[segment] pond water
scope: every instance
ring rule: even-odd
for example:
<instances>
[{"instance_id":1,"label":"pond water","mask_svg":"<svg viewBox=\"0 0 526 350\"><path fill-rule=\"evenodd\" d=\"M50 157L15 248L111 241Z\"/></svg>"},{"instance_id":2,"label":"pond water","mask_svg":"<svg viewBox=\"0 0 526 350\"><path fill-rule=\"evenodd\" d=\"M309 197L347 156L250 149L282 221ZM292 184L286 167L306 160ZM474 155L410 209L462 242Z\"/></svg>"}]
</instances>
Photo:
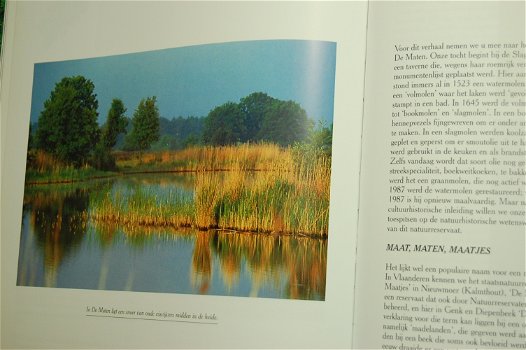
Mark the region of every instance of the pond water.
<instances>
[{"instance_id":1,"label":"pond water","mask_svg":"<svg viewBox=\"0 0 526 350\"><path fill-rule=\"evenodd\" d=\"M90 214L94 196L109 196L139 188L144 188L160 197L177 191L177 198L191 197L193 193L193 175L161 175L148 175L120 177L115 179L78 184L36 186L26 188L22 220L17 285L24 286L198 294L324 300L325 296L327 240L315 238L215 230L203 231L187 228L120 225L114 222L103 222L93 219Z\"/></svg>"}]
</instances>

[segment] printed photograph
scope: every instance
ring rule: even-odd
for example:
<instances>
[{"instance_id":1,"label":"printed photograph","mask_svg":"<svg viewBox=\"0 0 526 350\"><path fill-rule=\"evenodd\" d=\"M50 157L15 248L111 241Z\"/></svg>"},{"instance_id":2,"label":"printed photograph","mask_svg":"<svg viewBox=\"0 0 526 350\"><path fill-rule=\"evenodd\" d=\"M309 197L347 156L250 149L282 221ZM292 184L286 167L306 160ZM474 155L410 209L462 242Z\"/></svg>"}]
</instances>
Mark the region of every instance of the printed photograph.
<instances>
[{"instance_id":1,"label":"printed photograph","mask_svg":"<svg viewBox=\"0 0 526 350\"><path fill-rule=\"evenodd\" d=\"M35 64L28 130L28 144L17 281L18 286L315 300L325 300L329 214L336 47L334 42L295 40L263 40L201 45L109 56Z\"/></svg>"}]
</instances>

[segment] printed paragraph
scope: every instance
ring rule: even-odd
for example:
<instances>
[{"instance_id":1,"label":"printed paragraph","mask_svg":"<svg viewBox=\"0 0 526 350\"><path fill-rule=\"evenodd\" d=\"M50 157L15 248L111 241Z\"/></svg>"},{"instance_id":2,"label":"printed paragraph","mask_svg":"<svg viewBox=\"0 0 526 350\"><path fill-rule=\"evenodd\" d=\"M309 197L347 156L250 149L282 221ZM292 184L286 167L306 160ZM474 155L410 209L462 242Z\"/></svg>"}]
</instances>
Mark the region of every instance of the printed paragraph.
<instances>
[{"instance_id":1,"label":"printed paragraph","mask_svg":"<svg viewBox=\"0 0 526 350\"><path fill-rule=\"evenodd\" d=\"M525 42L464 44L440 42L393 46L392 104L390 146L388 158L389 198L387 229L392 232L423 232L453 234L461 233L467 225L497 225L521 228L525 226L525 175L526 137Z\"/></svg>"},{"instance_id":2,"label":"printed paragraph","mask_svg":"<svg viewBox=\"0 0 526 350\"><path fill-rule=\"evenodd\" d=\"M524 271L504 271L496 269L476 269L459 266L434 266L386 263L384 281L383 348L390 349L480 348L493 348L500 347L520 349L526 349L525 329L526 325L526 284Z\"/></svg>"}]
</instances>

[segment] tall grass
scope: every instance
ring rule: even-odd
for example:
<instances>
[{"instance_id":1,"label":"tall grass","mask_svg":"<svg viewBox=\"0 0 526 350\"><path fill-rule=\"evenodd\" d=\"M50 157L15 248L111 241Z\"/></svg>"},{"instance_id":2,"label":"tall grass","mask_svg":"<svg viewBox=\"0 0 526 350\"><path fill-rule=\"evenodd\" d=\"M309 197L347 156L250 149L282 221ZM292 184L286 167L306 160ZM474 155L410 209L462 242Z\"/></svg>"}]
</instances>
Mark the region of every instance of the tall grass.
<instances>
[{"instance_id":1,"label":"tall grass","mask_svg":"<svg viewBox=\"0 0 526 350\"><path fill-rule=\"evenodd\" d=\"M319 154L314 157L312 153L290 148L282 148L270 144L246 145L219 147L194 147L180 152L143 154L134 161L151 162L153 168L164 162L186 164L182 169L194 171L193 196L183 195L170 188L158 190L146 184L117 189L103 196L95 196L92 200L92 217L98 220L112 220L128 225L188 226L203 230L217 228L226 230L323 236L328 234L330 183L330 158ZM117 164L132 161L117 157Z\"/></svg>"},{"instance_id":2,"label":"tall grass","mask_svg":"<svg viewBox=\"0 0 526 350\"><path fill-rule=\"evenodd\" d=\"M132 187L124 187L111 191L97 194L90 197L90 215L93 219L97 220L118 222L128 227L139 226L146 226L150 225L161 226L187 227L193 225L194 211L194 207L191 196L181 191L168 189L168 190L159 191L152 186Z\"/></svg>"},{"instance_id":3,"label":"tall grass","mask_svg":"<svg viewBox=\"0 0 526 350\"><path fill-rule=\"evenodd\" d=\"M178 151L141 152L115 152L117 166L123 170L155 170L178 171L202 171L225 170L266 170L279 171L290 170L292 163L291 155L288 149L284 149L274 144L263 143L253 144L247 144L224 146L196 146Z\"/></svg>"},{"instance_id":4,"label":"tall grass","mask_svg":"<svg viewBox=\"0 0 526 350\"><path fill-rule=\"evenodd\" d=\"M235 171L220 173L201 173L197 176L203 180L196 182L196 213L200 207L206 207L206 217L214 220L208 224L215 225L219 228L270 233L279 233L302 234L325 236L328 232L330 177L330 172L320 168L326 164L325 160L320 159L319 164L308 172L300 167L294 171L284 172L268 172L253 174L247 172Z\"/></svg>"}]
</instances>

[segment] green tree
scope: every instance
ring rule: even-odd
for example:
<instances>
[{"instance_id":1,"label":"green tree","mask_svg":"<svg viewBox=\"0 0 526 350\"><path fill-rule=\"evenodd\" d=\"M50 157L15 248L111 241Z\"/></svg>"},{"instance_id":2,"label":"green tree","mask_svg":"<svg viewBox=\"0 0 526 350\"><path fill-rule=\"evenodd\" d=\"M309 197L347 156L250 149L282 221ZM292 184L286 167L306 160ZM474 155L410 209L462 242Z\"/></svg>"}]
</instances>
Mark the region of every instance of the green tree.
<instances>
[{"instance_id":1,"label":"green tree","mask_svg":"<svg viewBox=\"0 0 526 350\"><path fill-rule=\"evenodd\" d=\"M245 134L242 141L257 141L259 131L261 128L264 117L267 112L276 99L262 92L254 92L240 100L239 106L245 117Z\"/></svg>"},{"instance_id":2,"label":"green tree","mask_svg":"<svg viewBox=\"0 0 526 350\"><path fill-rule=\"evenodd\" d=\"M66 77L56 84L48 99L44 103L44 108L39 117L37 130L35 139L36 147L47 151L62 161L79 167L85 163L99 139L100 131L97 121L98 115L97 111L98 105L93 82L81 76Z\"/></svg>"},{"instance_id":3,"label":"green tree","mask_svg":"<svg viewBox=\"0 0 526 350\"><path fill-rule=\"evenodd\" d=\"M151 150L156 151L171 150L175 149L175 145L176 141L174 136L166 134L162 134L159 139L159 140L152 144L150 148Z\"/></svg>"},{"instance_id":4,"label":"green tree","mask_svg":"<svg viewBox=\"0 0 526 350\"><path fill-rule=\"evenodd\" d=\"M116 144L118 135L125 132L128 122L128 120L124 114L126 110L123 103L120 99L113 99L111 106L108 112L107 120L102 129L102 135L101 140L103 144L106 149L111 150Z\"/></svg>"},{"instance_id":5,"label":"green tree","mask_svg":"<svg viewBox=\"0 0 526 350\"><path fill-rule=\"evenodd\" d=\"M238 142L242 142L245 134L245 129L244 116L238 104L232 102L228 102L213 109L206 118L203 133L203 140L206 144L217 145L225 145L234 144Z\"/></svg>"},{"instance_id":6,"label":"green tree","mask_svg":"<svg viewBox=\"0 0 526 350\"><path fill-rule=\"evenodd\" d=\"M113 99L112 104L109 110L106 122L103 126L100 140L94 150L89 164L98 169L109 170L114 170L116 167L114 158L111 152L117 141L118 135L125 132L129 120L124 116L126 110L123 103L120 99Z\"/></svg>"},{"instance_id":7,"label":"green tree","mask_svg":"<svg viewBox=\"0 0 526 350\"><path fill-rule=\"evenodd\" d=\"M186 147L199 144L202 138L202 132L204 125L204 118L192 116L184 117L180 116L171 120L161 117L160 120L160 139L156 143L152 145L152 149L160 150L165 149L177 150L186 148Z\"/></svg>"},{"instance_id":8,"label":"green tree","mask_svg":"<svg viewBox=\"0 0 526 350\"><path fill-rule=\"evenodd\" d=\"M332 123L328 128L324 123L319 121L317 127L312 130L308 138L309 144L313 147L317 149L324 154L328 156L332 156L332 143L333 127Z\"/></svg>"},{"instance_id":9,"label":"green tree","mask_svg":"<svg viewBox=\"0 0 526 350\"><path fill-rule=\"evenodd\" d=\"M291 145L296 142L300 142L305 140L311 127L311 123L308 118L305 110L297 103L293 101L287 101L275 100L267 110L262 121L261 127L258 133L258 139L268 141L274 142L282 146L286 146Z\"/></svg>"},{"instance_id":10,"label":"green tree","mask_svg":"<svg viewBox=\"0 0 526 350\"><path fill-rule=\"evenodd\" d=\"M312 127L307 138L302 142L295 142L292 147L292 157L294 162L297 166L296 169L302 169L309 172L319 166L319 160L323 159L330 164L332 155L332 140L333 126L327 127L323 122L319 122L316 128Z\"/></svg>"},{"instance_id":11,"label":"green tree","mask_svg":"<svg viewBox=\"0 0 526 350\"><path fill-rule=\"evenodd\" d=\"M141 100L135 112L131 121L132 125L132 129L125 140L125 148L130 149L143 151L149 149L153 142L157 141L160 136L159 131L160 119L158 107L156 105L156 97L154 96Z\"/></svg>"}]
</instances>

